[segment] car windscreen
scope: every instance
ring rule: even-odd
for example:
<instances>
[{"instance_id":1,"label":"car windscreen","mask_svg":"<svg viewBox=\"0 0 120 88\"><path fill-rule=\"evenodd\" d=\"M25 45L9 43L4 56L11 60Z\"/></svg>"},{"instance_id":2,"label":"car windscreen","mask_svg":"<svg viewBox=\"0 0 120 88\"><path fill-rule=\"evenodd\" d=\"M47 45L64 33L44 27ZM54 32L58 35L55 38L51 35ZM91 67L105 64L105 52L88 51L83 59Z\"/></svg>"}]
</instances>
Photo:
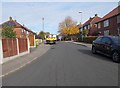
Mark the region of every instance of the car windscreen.
<instances>
[{"instance_id":1,"label":"car windscreen","mask_svg":"<svg viewBox=\"0 0 120 88\"><path fill-rule=\"evenodd\" d=\"M100 42L102 38L103 37L99 37L94 41L99 42Z\"/></svg>"},{"instance_id":2,"label":"car windscreen","mask_svg":"<svg viewBox=\"0 0 120 88\"><path fill-rule=\"evenodd\" d=\"M116 36L112 37L112 40L115 42L113 43L120 44L120 36Z\"/></svg>"}]
</instances>

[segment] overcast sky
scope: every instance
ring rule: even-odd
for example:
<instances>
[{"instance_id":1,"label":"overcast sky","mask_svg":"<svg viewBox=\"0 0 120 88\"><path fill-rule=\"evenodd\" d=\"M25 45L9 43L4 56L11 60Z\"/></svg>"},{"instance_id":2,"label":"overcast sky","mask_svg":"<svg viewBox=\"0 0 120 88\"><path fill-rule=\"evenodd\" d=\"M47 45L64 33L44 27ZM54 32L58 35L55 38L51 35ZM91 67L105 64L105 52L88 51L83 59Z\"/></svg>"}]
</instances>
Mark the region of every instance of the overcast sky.
<instances>
[{"instance_id":1,"label":"overcast sky","mask_svg":"<svg viewBox=\"0 0 120 88\"><path fill-rule=\"evenodd\" d=\"M77 12L82 11L82 18L82 22L84 22L89 19L90 15L92 18L97 12L98 16L102 17L113 9L118 6L118 3L116 2L3 2L2 5L2 22L4 22L8 20L10 16L12 16L14 20L15 19L20 23L25 25L27 27L35 32L39 32L39 31L43 30L42 27L42 19L44 16L44 31L49 32L55 34L57 33L58 29L58 24L62 21L63 21L65 17L70 16L75 20L78 22L80 22L81 20L81 14Z\"/></svg>"}]
</instances>

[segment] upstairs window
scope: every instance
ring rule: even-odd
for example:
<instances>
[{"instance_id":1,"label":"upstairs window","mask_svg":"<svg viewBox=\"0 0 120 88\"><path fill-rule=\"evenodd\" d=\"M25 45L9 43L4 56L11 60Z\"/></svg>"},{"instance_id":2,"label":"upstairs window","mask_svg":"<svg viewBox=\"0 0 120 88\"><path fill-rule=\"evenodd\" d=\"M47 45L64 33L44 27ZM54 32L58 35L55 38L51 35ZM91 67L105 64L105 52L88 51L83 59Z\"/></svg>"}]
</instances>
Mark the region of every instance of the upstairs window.
<instances>
[{"instance_id":1,"label":"upstairs window","mask_svg":"<svg viewBox=\"0 0 120 88\"><path fill-rule=\"evenodd\" d=\"M117 23L120 23L120 15L118 15L117 18Z\"/></svg>"},{"instance_id":2,"label":"upstairs window","mask_svg":"<svg viewBox=\"0 0 120 88\"><path fill-rule=\"evenodd\" d=\"M90 29L90 25L88 25L88 29Z\"/></svg>"},{"instance_id":3,"label":"upstairs window","mask_svg":"<svg viewBox=\"0 0 120 88\"><path fill-rule=\"evenodd\" d=\"M101 27L101 23L98 23L98 29L102 28Z\"/></svg>"},{"instance_id":4,"label":"upstairs window","mask_svg":"<svg viewBox=\"0 0 120 88\"><path fill-rule=\"evenodd\" d=\"M104 23L104 27L110 26L109 25L109 20L105 20Z\"/></svg>"}]
</instances>

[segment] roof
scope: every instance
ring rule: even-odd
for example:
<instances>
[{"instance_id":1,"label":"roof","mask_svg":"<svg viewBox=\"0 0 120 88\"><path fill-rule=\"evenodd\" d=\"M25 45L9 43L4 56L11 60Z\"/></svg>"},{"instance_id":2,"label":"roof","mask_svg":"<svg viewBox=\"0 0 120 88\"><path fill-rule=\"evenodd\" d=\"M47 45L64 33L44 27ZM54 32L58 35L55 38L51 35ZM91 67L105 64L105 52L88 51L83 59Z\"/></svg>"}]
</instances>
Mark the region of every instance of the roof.
<instances>
[{"instance_id":1,"label":"roof","mask_svg":"<svg viewBox=\"0 0 120 88\"><path fill-rule=\"evenodd\" d=\"M19 27L24 29L29 32L31 32L35 34L35 33L26 27L22 25L15 20L12 20L11 16L10 19L10 20L5 22L1 24L1 26L6 25L13 27Z\"/></svg>"},{"instance_id":2,"label":"roof","mask_svg":"<svg viewBox=\"0 0 120 88\"><path fill-rule=\"evenodd\" d=\"M97 16L95 16L92 18L91 18L83 24L83 26L90 25L88 24L93 24L101 20L103 18L101 18L96 15Z\"/></svg>"},{"instance_id":3,"label":"roof","mask_svg":"<svg viewBox=\"0 0 120 88\"><path fill-rule=\"evenodd\" d=\"M80 24L79 24L76 26L80 28L84 25L83 24L82 25L80 21Z\"/></svg>"},{"instance_id":4,"label":"roof","mask_svg":"<svg viewBox=\"0 0 120 88\"><path fill-rule=\"evenodd\" d=\"M120 6L117 6L117 7L104 16L101 20L95 22L98 23L99 22L107 19L117 15L120 14Z\"/></svg>"},{"instance_id":5,"label":"roof","mask_svg":"<svg viewBox=\"0 0 120 88\"><path fill-rule=\"evenodd\" d=\"M117 7L110 12L106 15L102 18L104 19L107 19L113 16L120 14L120 6Z\"/></svg>"},{"instance_id":6,"label":"roof","mask_svg":"<svg viewBox=\"0 0 120 88\"><path fill-rule=\"evenodd\" d=\"M91 18L82 25L84 26L90 24L90 22L94 19L92 18Z\"/></svg>"}]
</instances>

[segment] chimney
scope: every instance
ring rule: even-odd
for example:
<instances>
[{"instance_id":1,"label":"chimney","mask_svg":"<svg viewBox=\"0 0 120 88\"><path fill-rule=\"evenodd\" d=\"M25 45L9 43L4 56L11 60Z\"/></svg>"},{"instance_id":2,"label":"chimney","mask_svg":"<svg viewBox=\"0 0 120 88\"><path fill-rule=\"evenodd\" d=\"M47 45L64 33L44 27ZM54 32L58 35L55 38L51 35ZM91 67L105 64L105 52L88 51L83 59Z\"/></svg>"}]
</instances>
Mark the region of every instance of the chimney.
<instances>
[{"instance_id":1,"label":"chimney","mask_svg":"<svg viewBox=\"0 0 120 88\"><path fill-rule=\"evenodd\" d=\"M18 22L16 20L13 21Z\"/></svg>"},{"instance_id":2,"label":"chimney","mask_svg":"<svg viewBox=\"0 0 120 88\"><path fill-rule=\"evenodd\" d=\"M99 15L97 14L95 14L95 17Z\"/></svg>"},{"instance_id":3,"label":"chimney","mask_svg":"<svg viewBox=\"0 0 120 88\"><path fill-rule=\"evenodd\" d=\"M88 18L91 19L92 19L92 17Z\"/></svg>"},{"instance_id":4,"label":"chimney","mask_svg":"<svg viewBox=\"0 0 120 88\"><path fill-rule=\"evenodd\" d=\"M9 17L9 20L12 21L12 17Z\"/></svg>"},{"instance_id":5,"label":"chimney","mask_svg":"<svg viewBox=\"0 0 120 88\"><path fill-rule=\"evenodd\" d=\"M24 24L23 25L24 27Z\"/></svg>"}]
</instances>

